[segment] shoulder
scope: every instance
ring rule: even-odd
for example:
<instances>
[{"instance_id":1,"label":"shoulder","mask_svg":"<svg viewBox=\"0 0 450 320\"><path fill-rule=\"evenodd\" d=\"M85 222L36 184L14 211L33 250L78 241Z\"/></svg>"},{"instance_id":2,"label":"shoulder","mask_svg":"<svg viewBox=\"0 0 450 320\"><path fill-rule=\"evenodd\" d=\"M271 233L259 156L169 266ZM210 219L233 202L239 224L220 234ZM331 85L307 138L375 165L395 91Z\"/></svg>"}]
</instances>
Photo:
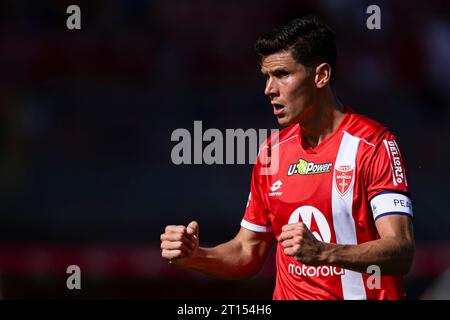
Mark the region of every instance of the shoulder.
<instances>
[{"instance_id":1,"label":"shoulder","mask_svg":"<svg viewBox=\"0 0 450 320\"><path fill-rule=\"evenodd\" d=\"M403 158L401 154L399 144L396 137L390 130L380 123L364 115L355 113L350 115L352 118L347 127L348 133L360 139L359 148L357 159L361 167L369 174L384 174L393 170L395 171L394 178L400 180L396 183L403 181Z\"/></svg>"},{"instance_id":2,"label":"shoulder","mask_svg":"<svg viewBox=\"0 0 450 320\"><path fill-rule=\"evenodd\" d=\"M357 138L358 138L368 146L376 149L387 141L395 140L395 135L386 127L382 124L370 118L365 115L357 113L353 111L349 111L349 118L348 124L345 128L344 131L349 134Z\"/></svg>"}]
</instances>

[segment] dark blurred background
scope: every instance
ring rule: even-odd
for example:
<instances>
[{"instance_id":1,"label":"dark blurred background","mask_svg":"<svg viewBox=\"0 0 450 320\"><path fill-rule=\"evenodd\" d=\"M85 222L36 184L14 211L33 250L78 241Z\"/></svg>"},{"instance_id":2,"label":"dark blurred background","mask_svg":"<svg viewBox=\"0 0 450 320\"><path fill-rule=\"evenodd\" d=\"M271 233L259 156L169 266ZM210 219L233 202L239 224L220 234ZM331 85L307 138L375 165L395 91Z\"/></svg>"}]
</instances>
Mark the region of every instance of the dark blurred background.
<instances>
[{"instance_id":1,"label":"dark blurred background","mask_svg":"<svg viewBox=\"0 0 450 320\"><path fill-rule=\"evenodd\" d=\"M415 209L414 225L418 252L413 269L405 279L409 299L438 298L432 294L450 265L450 216L446 206L449 199L450 77L450 2L442 0L414 1L268 1L159 0L69 1L11 1L0 2L0 294L6 299L29 298L109 298L180 299L209 298L271 299L274 282L274 262L272 257L258 276L242 281L225 281L170 267L160 258L159 237L166 224L185 224L194 219L200 222L200 238L203 245L214 245L231 238L239 229L250 187L251 165L175 165L171 162L172 132L179 127L193 132L193 120L201 120L204 128L278 129L263 88L264 84L253 50L254 41L263 33L293 18L312 13L320 15L336 30L338 47L337 92L342 102L386 125L399 138L407 162ZM66 267L73 263L82 269L82 291L66 289ZM68 30L66 7L75 3L81 7L81 30ZM381 30L368 30L366 7L376 3L381 9Z\"/></svg>"}]
</instances>

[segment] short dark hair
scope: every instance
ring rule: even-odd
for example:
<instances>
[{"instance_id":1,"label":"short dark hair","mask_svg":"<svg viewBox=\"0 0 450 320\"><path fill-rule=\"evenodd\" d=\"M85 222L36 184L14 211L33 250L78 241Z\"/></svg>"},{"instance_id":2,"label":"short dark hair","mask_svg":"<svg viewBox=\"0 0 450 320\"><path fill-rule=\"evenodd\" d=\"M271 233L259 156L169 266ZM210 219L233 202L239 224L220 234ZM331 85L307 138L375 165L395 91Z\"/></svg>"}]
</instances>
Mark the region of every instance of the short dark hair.
<instances>
[{"instance_id":1,"label":"short dark hair","mask_svg":"<svg viewBox=\"0 0 450 320\"><path fill-rule=\"evenodd\" d=\"M311 15L292 20L287 24L273 30L261 36L257 41L255 45L255 49L260 61L263 57L285 50L292 49L292 55L296 62L300 63L309 68L314 68L321 63L328 63L331 67L331 83L334 84L334 78L336 71L336 45L335 34L333 30L316 16Z\"/></svg>"}]
</instances>

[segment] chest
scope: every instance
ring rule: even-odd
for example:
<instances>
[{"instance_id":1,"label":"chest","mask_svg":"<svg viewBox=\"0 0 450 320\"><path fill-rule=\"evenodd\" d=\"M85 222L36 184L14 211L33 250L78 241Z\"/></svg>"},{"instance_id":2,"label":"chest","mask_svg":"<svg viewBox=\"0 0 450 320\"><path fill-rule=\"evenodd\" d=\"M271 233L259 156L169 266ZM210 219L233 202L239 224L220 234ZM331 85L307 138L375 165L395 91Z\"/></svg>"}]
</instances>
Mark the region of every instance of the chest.
<instances>
[{"instance_id":1,"label":"chest","mask_svg":"<svg viewBox=\"0 0 450 320\"><path fill-rule=\"evenodd\" d=\"M290 152L279 153L278 171L274 175L267 176L265 186L266 200L270 209L270 214L275 233L279 235L282 226L288 223L295 223L302 220L319 240L328 242L335 241L333 233L333 225L336 221L336 215L339 215L339 219L352 219L353 207L360 207L364 197L363 185L360 180L359 165L357 159L357 144L350 146L343 151L339 144L329 148L319 154L310 153L290 148Z\"/></svg>"}]
</instances>

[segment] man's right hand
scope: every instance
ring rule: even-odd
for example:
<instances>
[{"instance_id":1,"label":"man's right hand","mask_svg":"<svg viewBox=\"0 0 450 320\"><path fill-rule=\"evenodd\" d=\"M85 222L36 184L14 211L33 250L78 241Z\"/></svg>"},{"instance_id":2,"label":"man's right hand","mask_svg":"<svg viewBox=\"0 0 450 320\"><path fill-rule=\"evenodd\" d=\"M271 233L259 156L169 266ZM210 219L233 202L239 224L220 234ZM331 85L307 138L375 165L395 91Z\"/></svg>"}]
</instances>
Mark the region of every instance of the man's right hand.
<instances>
[{"instance_id":1,"label":"man's right hand","mask_svg":"<svg viewBox=\"0 0 450 320\"><path fill-rule=\"evenodd\" d=\"M165 232L160 236L161 242L162 257L167 260L172 264L183 267L188 267L191 260L199 246L199 240L198 236L199 230L199 226L196 221L192 221L187 227L180 225L170 225L165 228Z\"/></svg>"}]
</instances>

